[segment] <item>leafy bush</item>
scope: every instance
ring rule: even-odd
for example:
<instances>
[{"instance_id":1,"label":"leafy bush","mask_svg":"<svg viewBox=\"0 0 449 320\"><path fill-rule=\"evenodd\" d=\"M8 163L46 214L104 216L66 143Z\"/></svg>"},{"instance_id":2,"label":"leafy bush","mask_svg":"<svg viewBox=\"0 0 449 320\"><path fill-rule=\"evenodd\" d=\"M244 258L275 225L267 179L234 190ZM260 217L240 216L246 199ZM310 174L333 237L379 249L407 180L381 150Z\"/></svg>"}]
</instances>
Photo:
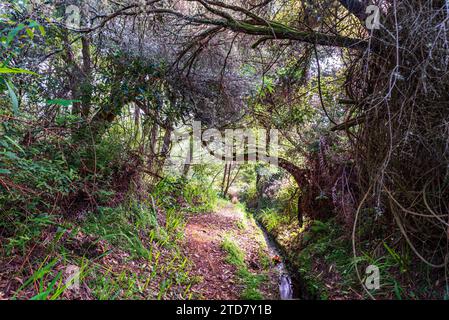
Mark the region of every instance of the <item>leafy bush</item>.
<instances>
[{"instance_id":1,"label":"leafy bush","mask_svg":"<svg viewBox=\"0 0 449 320\"><path fill-rule=\"evenodd\" d=\"M217 192L200 178L195 178L188 180L182 177L169 176L165 178L156 185L152 192L158 204L163 207L173 207L181 209L188 212L197 213L209 212L214 210L217 204L218 198Z\"/></svg>"},{"instance_id":2,"label":"leafy bush","mask_svg":"<svg viewBox=\"0 0 449 320\"><path fill-rule=\"evenodd\" d=\"M288 216L275 210L276 209L264 209L256 213L256 217L258 221L259 220L269 233L276 233L281 226L282 228L282 225L286 225L290 223L292 219Z\"/></svg>"}]
</instances>

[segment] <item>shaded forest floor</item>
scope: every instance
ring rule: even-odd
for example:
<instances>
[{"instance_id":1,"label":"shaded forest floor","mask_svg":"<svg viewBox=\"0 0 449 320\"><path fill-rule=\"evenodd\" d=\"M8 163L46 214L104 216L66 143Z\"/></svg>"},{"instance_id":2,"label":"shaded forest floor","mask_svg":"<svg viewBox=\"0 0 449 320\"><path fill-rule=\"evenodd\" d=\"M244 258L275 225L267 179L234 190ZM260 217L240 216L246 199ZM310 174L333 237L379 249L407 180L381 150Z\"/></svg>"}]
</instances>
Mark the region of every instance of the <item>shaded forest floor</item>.
<instances>
[{"instance_id":1,"label":"shaded forest floor","mask_svg":"<svg viewBox=\"0 0 449 320\"><path fill-rule=\"evenodd\" d=\"M4 231L0 237L0 299L28 299L37 300L60 299L102 300L119 299L145 300L162 299L173 300L182 299L277 299L279 274L272 262L272 257L263 236L252 217L246 214L235 205L222 201L212 213L192 213L170 210L163 212L139 202L131 202L115 208L102 208L79 221L71 221L58 216L41 215L16 223L10 237ZM76 284L69 278L76 274Z\"/></svg>"}]
</instances>

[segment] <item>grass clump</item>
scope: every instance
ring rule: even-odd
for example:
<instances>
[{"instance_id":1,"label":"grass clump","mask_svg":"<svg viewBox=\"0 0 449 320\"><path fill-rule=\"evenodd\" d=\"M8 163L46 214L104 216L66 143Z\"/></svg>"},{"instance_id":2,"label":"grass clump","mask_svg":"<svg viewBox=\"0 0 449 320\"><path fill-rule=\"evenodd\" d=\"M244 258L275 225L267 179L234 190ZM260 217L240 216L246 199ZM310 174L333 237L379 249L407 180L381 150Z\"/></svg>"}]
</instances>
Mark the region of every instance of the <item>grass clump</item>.
<instances>
[{"instance_id":1,"label":"grass clump","mask_svg":"<svg viewBox=\"0 0 449 320\"><path fill-rule=\"evenodd\" d=\"M227 252L227 256L226 261L230 264L234 265L237 267L244 267L246 266L245 261L245 255L244 253L230 237L226 236L223 241L221 246L223 250Z\"/></svg>"},{"instance_id":2,"label":"grass clump","mask_svg":"<svg viewBox=\"0 0 449 320\"><path fill-rule=\"evenodd\" d=\"M274 209L272 209L266 208L268 209L263 209L259 212L256 215L256 219L261 222L265 229L270 233L276 233L283 225L287 225L291 222L291 218L288 216L280 213Z\"/></svg>"},{"instance_id":3,"label":"grass clump","mask_svg":"<svg viewBox=\"0 0 449 320\"><path fill-rule=\"evenodd\" d=\"M237 275L244 288L240 295L241 299L246 300L260 300L264 298L262 294L259 289L260 285L266 280L266 276L262 274L255 274L249 271L248 267L245 261L245 254L233 240L228 236L226 236L223 241L221 246L223 250L227 252L226 262L233 265L237 267Z\"/></svg>"}]
</instances>

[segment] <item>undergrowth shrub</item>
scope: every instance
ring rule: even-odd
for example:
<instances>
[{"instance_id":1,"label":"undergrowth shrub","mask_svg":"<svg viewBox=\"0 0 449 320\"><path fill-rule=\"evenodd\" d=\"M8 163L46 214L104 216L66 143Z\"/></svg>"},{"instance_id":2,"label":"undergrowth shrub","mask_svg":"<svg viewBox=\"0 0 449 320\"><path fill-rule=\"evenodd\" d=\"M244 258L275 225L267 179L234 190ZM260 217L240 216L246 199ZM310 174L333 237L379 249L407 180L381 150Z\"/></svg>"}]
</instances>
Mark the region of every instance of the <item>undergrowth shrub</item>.
<instances>
[{"instance_id":1,"label":"undergrowth shrub","mask_svg":"<svg viewBox=\"0 0 449 320\"><path fill-rule=\"evenodd\" d=\"M175 207L187 212L198 213L209 212L214 210L218 202L218 196L217 191L212 188L201 178L193 178L188 180L182 177L169 176L165 178L156 185L151 192L160 206L165 207Z\"/></svg>"},{"instance_id":2,"label":"undergrowth shrub","mask_svg":"<svg viewBox=\"0 0 449 320\"><path fill-rule=\"evenodd\" d=\"M169 210L165 215L165 225L160 225L158 221L158 211L153 202L143 203L140 201L130 200L115 208L105 207L100 207L97 213L91 214L83 225L83 229L86 233L100 236L112 244L126 250L139 257L150 259L152 254L151 248L144 244L144 240L157 241L163 245L165 245L180 235L176 232L183 226L182 218Z\"/></svg>"},{"instance_id":3,"label":"undergrowth shrub","mask_svg":"<svg viewBox=\"0 0 449 320\"><path fill-rule=\"evenodd\" d=\"M34 213L52 208L52 211L65 204L64 200L71 195L75 195L81 190L87 193L99 192L102 188L112 189L114 175L126 160L126 151L123 146L116 144L107 137L93 147L89 144L74 146L70 138L53 137L43 138L31 144L19 140L26 134L21 130L16 128L0 133L0 186L1 190L0 201L2 208L19 207L26 212ZM90 156L93 152L95 156L94 164ZM95 198L89 200L95 203Z\"/></svg>"},{"instance_id":4,"label":"undergrowth shrub","mask_svg":"<svg viewBox=\"0 0 449 320\"><path fill-rule=\"evenodd\" d=\"M0 205L4 210L8 210L12 208L21 208L21 211L33 213L53 208L56 202L73 191L76 187L75 182L79 180L80 176L76 169L67 164L64 153L54 145L43 144L29 147L21 146L18 138L3 134L0 138L0 187L2 192L0 194Z\"/></svg>"},{"instance_id":5,"label":"undergrowth shrub","mask_svg":"<svg viewBox=\"0 0 449 320\"><path fill-rule=\"evenodd\" d=\"M260 221L266 230L270 233L274 233L278 232L281 227L287 225L292 221L290 217L274 209L262 209L256 213L256 219Z\"/></svg>"}]
</instances>

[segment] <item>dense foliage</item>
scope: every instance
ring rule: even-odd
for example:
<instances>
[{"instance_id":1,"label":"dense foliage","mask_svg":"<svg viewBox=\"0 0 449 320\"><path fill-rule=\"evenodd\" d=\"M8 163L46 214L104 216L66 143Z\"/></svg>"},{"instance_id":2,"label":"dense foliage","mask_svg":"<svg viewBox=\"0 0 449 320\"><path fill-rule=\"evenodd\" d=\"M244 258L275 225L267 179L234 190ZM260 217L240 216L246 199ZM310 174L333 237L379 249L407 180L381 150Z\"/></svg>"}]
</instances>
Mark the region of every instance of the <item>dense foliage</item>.
<instances>
[{"instance_id":1,"label":"dense foliage","mask_svg":"<svg viewBox=\"0 0 449 320\"><path fill-rule=\"evenodd\" d=\"M74 298L62 282L62 266L79 265L87 284L80 298L191 298L190 286L198 280L189 278L189 262L181 248L184 225L189 216L214 211L221 198L242 202L266 231L278 243L311 298L442 298L448 295L445 272L448 262L448 91L448 11L446 1L371 1L381 12L381 25L376 29L367 28L367 1L243 1L175 0L137 1L124 5L110 0L84 7L61 0L50 6L39 2L7 0L0 4L0 268L0 298ZM206 161L192 164L194 142L191 128L182 131L194 121L201 121L201 129L248 129L256 132L278 130L280 143L278 168L262 162L238 164L235 155L225 161ZM247 270L245 259L230 240L222 244L247 287L247 298L262 298L257 288L263 280ZM367 290L365 269L370 265L379 266L384 284L381 290ZM105 258L151 268L107 268L96 260ZM268 143L265 153L270 153L271 136L257 138ZM203 141L202 147L212 156L210 145ZM146 280L155 278L156 288ZM80 16L72 15L78 7Z\"/></svg>"}]
</instances>

